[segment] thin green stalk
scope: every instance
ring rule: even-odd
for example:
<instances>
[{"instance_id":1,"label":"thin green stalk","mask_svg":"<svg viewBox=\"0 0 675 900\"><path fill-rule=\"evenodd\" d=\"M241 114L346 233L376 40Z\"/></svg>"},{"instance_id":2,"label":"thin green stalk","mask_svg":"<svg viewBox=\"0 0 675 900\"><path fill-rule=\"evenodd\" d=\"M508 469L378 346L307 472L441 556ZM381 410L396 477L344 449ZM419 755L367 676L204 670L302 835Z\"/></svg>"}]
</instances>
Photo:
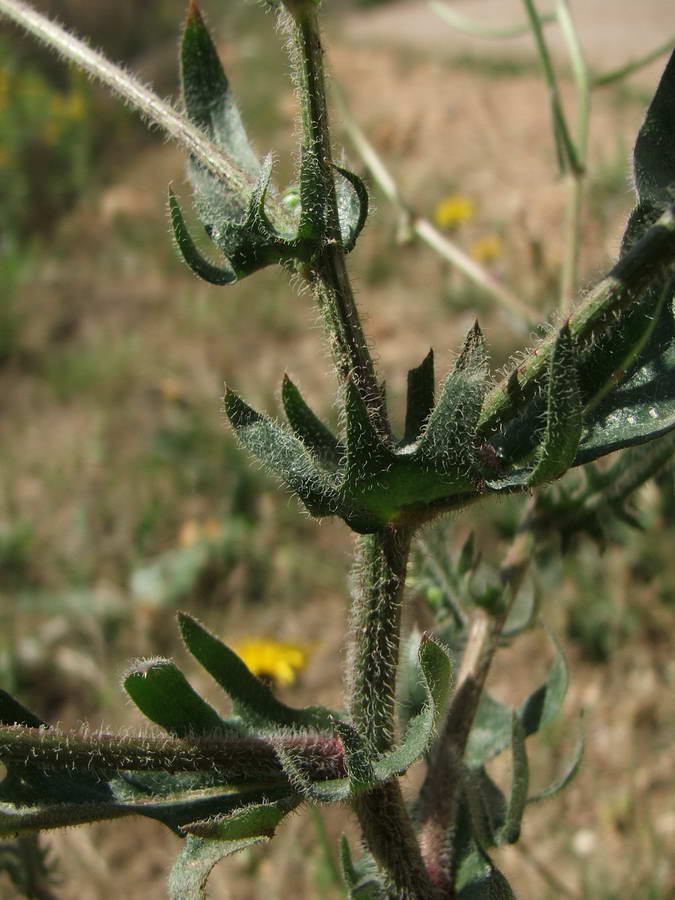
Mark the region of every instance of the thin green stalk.
<instances>
[{"instance_id":1,"label":"thin green stalk","mask_svg":"<svg viewBox=\"0 0 675 900\"><path fill-rule=\"evenodd\" d=\"M436 14L455 29L468 35L491 39L509 39L518 37L528 34L530 30L529 24L525 23L507 26L489 26L471 19L458 12L439 0L429 0L429 5ZM555 20L555 14L541 14L540 20L543 24L547 24Z\"/></svg>"},{"instance_id":2,"label":"thin green stalk","mask_svg":"<svg viewBox=\"0 0 675 900\"><path fill-rule=\"evenodd\" d=\"M311 269L309 277L326 320L343 384L350 378L355 380L363 396L374 410L382 430L389 432L381 392L359 316L353 291L346 267L340 227L330 135L323 58L317 11L313 4L302 3L290 18L301 100L303 128L302 155L302 179L313 176L315 188L314 196L306 198L306 202L323 205L322 219L325 230L322 248Z\"/></svg>"},{"instance_id":3,"label":"thin green stalk","mask_svg":"<svg viewBox=\"0 0 675 900\"><path fill-rule=\"evenodd\" d=\"M319 808L313 805L309 805L309 813L315 827L322 855L330 875L331 880L335 886L342 886L343 881L339 867L334 855L324 819Z\"/></svg>"},{"instance_id":4,"label":"thin green stalk","mask_svg":"<svg viewBox=\"0 0 675 900\"><path fill-rule=\"evenodd\" d=\"M216 176L240 193L248 195L254 187L253 182L230 157L225 154L185 117L128 73L68 31L19 0L0 0L0 14L7 17L52 49L102 83L125 102L137 110L143 118L157 125L186 149L190 155ZM277 214L282 221L285 216L279 207Z\"/></svg>"},{"instance_id":5,"label":"thin green stalk","mask_svg":"<svg viewBox=\"0 0 675 900\"><path fill-rule=\"evenodd\" d=\"M541 320L541 315L499 282L486 270L477 263L456 244L444 235L427 219L416 214L402 195L396 182L379 155L349 111L341 91L335 90L344 130L379 188L390 202L399 210L402 218L401 232L416 235L443 258L458 269L515 318L519 325L527 330L532 323Z\"/></svg>"},{"instance_id":6,"label":"thin green stalk","mask_svg":"<svg viewBox=\"0 0 675 900\"><path fill-rule=\"evenodd\" d=\"M523 0L535 41L544 78L548 89L552 115L554 133L561 172L574 171L581 171L581 165L578 159L576 149L570 134L561 98L555 73L544 35L540 16L534 4L534 0Z\"/></svg>"},{"instance_id":7,"label":"thin green stalk","mask_svg":"<svg viewBox=\"0 0 675 900\"><path fill-rule=\"evenodd\" d=\"M400 638L401 612L412 532L391 526L378 533L361 538L357 560L353 621L348 676L352 722L373 753L383 754L393 746L396 685ZM406 809L398 781L394 779L382 786L358 796L352 804L359 820L365 841L385 876L391 899L425 900L434 896L434 891L425 869L411 819Z\"/></svg>"},{"instance_id":8,"label":"thin green stalk","mask_svg":"<svg viewBox=\"0 0 675 900\"><path fill-rule=\"evenodd\" d=\"M619 68L606 73L592 76L592 88L603 87L613 84L626 78L655 61L666 52L671 52L675 43L675 33L653 50L643 56L636 59Z\"/></svg>"},{"instance_id":9,"label":"thin green stalk","mask_svg":"<svg viewBox=\"0 0 675 900\"><path fill-rule=\"evenodd\" d=\"M591 81L584 55L570 11L567 0L558 0L556 14L567 48L577 92L577 122L575 148L578 167L571 167L566 175L567 187L563 259L560 286L560 303L562 314L569 315L572 299L576 293L578 285L579 258L581 243L581 217L585 188L585 176L587 155L591 100Z\"/></svg>"}]
</instances>

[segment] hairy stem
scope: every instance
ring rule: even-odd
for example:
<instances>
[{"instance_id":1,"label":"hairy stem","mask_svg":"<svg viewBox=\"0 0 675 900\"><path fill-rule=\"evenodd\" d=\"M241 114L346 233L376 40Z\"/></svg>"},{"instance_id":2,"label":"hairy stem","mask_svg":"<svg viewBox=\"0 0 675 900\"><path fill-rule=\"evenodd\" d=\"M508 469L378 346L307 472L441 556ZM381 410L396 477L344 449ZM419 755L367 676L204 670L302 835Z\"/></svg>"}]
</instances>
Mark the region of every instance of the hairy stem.
<instances>
[{"instance_id":1,"label":"hairy stem","mask_svg":"<svg viewBox=\"0 0 675 900\"><path fill-rule=\"evenodd\" d=\"M421 792L417 814L423 859L435 886L444 898L454 898L455 871L449 838L458 808L461 794L463 758L485 683L507 619L533 555L536 536L531 522L536 502L536 496L530 503L521 527L503 563L500 574L505 601L499 614L493 616L481 608L475 611L454 694L443 729L435 748Z\"/></svg>"},{"instance_id":2,"label":"hairy stem","mask_svg":"<svg viewBox=\"0 0 675 900\"><path fill-rule=\"evenodd\" d=\"M92 770L100 774L108 774L120 771L163 771L171 774L189 772L221 772L235 780L256 779L262 777L285 778L275 749L279 744L294 752L315 781L344 776L344 760L339 742L332 738L282 738L275 740L256 738L179 738L150 736L130 737L116 734L64 732L57 729L31 728L15 725L0 727L0 758L7 764L34 766L37 760L43 770Z\"/></svg>"},{"instance_id":3,"label":"hairy stem","mask_svg":"<svg viewBox=\"0 0 675 900\"><path fill-rule=\"evenodd\" d=\"M329 331L333 351L343 383L351 378L356 382L364 398L373 409L383 430L388 432L381 391L378 384L374 366L360 320L353 291L346 267L340 227L330 135L322 48L316 8L305 5L291 16L291 32L302 107L302 123L303 129L301 171L303 180L313 181L313 196L303 196L303 203L317 208L312 213L323 229L322 247L308 273Z\"/></svg>"},{"instance_id":4,"label":"hairy stem","mask_svg":"<svg viewBox=\"0 0 675 900\"><path fill-rule=\"evenodd\" d=\"M393 746L396 684L399 650L402 603L412 532L391 526L378 533L361 538L357 566L349 671L351 716L353 723L373 753L384 753ZM433 888L424 867L414 830L397 781L393 781L359 796L353 803L366 843L385 876L390 898L420 900L434 896Z\"/></svg>"},{"instance_id":5,"label":"hairy stem","mask_svg":"<svg viewBox=\"0 0 675 900\"><path fill-rule=\"evenodd\" d=\"M32 8L21 0L0 0L0 15L6 16L31 34L106 86L153 124L157 125L186 149L195 159L215 176L227 183L233 190L246 196L250 194L254 186L252 181L230 157L225 154L171 105L159 97L126 71L92 48L85 42Z\"/></svg>"},{"instance_id":6,"label":"hairy stem","mask_svg":"<svg viewBox=\"0 0 675 900\"><path fill-rule=\"evenodd\" d=\"M582 305L569 319L570 330L579 350L583 351L592 345L597 338L621 326L621 314L639 301L649 288L659 283L675 263L675 207L670 207L659 219L588 295ZM535 395L548 368L556 337L555 333L534 349L517 368L519 402L527 402ZM498 428L501 421L513 414L513 395L510 384L512 372L487 395L478 427L480 437L485 440Z\"/></svg>"}]
</instances>

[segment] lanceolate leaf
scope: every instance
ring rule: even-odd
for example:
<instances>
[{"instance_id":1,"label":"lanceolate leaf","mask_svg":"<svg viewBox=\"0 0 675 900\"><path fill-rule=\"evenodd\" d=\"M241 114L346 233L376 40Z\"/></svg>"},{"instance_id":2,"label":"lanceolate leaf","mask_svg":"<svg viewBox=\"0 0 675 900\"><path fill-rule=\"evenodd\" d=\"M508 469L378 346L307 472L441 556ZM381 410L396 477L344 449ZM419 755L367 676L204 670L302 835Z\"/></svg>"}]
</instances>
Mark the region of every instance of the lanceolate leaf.
<instances>
[{"instance_id":1,"label":"lanceolate leaf","mask_svg":"<svg viewBox=\"0 0 675 900\"><path fill-rule=\"evenodd\" d=\"M170 189L169 194L169 203L171 222L177 245L185 262L196 275L209 283L217 285L225 285L233 283L238 278L233 270L219 267L211 263L202 256L195 244L189 232L176 197Z\"/></svg>"},{"instance_id":2,"label":"lanceolate leaf","mask_svg":"<svg viewBox=\"0 0 675 900\"><path fill-rule=\"evenodd\" d=\"M286 796L278 800L246 806L228 815L215 817L187 825L183 830L189 834L202 838L232 841L256 837L272 838L278 825L285 816L299 805L300 798Z\"/></svg>"},{"instance_id":3,"label":"lanceolate leaf","mask_svg":"<svg viewBox=\"0 0 675 900\"><path fill-rule=\"evenodd\" d=\"M675 50L669 60L637 138L634 153L634 176L636 189L641 202L662 206L672 201L672 187L675 180L675 108L674 104L675 92Z\"/></svg>"},{"instance_id":4,"label":"lanceolate leaf","mask_svg":"<svg viewBox=\"0 0 675 900\"><path fill-rule=\"evenodd\" d=\"M300 438L308 449L322 462L336 468L345 452L339 441L307 405L298 389L286 374L283 379L282 394L282 400L288 421L295 434Z\"/></svg>"},{"instance_id":5,"label":"lanceolate leaf","mask_svg":"<svg viewBox=\"0 0 675 900\"><path fill-rule=\"evenodd\" d=\"M499 838L509 843L515 843L520 837L521 824L528 798L529 780L529 764L525 740L526 736L522 723L518 715L514 713L512 721L512 778L511 793L506 814L506 820Z\"/></svg>"},{"instance_id":6,"label":"lanceolate leaf","mask_svg":"<svg viewBox=\"0 0 675 900\"><path fill-rule=\"evenodd\" d=\"M140 660L124 678L124 686L131 699L147 717L175 736L184 737L192 735L213 736L236 730L224 722L217 712L196 693L173 662L163 659Z\"/></svg>"},{"instance_id":7,"label":"lanceolate leaf","mask_svg":"<svg viewBox=\"0 0 675 900\"><path fill-rule=\"evenodd\" d=\"M184 613L179 615L180 630L187 648L219 684L232 700L235 713L247 723L253 723L272 729L282 727L301 729L331 729L333 718L328 711L318 707L296 710L285 705L275 698L269 687L252 674L237 654L203 628L197 621Z\"/></svg>"},{"instance_id":8,"label":"lanceolate leaf","mask_svg":"<svg viewBox=\"0 0 675 900\"><path fill-rule=\"evenodd\" d=\"M0 724L7 725L23 725L32 728L39 728L45 726L44 722L34 714L24 707L18 701L5 691L0 688Z\"/></svg>"},{"instance_id":9,"label":"lanceolate leaf","mask_svg":"<svg viewBox=\"0 0 675 900\"><path fill-rule=\"evenodd\" d=\"M649 342L621 384L609 393L588 417L575 463L583 464L621 448L636 445L666 434L675 427L675 312L670 298L662 310ZM675 293L671 285L671 296Z\"/></svg>"},{"instance_id":10,"label":"lanceolate leaf","mask_svg":"<svg viewBox=\"0 0 675 900\"><path fill-rule=\"evenodd\" d=\"M529 478L529 485L534 486L553 480L563 474L573 463L582 431L582 405L578 382L576 354L568 326L564 325L559 334L551 359L548 388L546 428L538 462Z\"/></svg>"},{"instance_id":11,"label":"lanceolate leaf","mask_svg":"<svg viewBox=\"0 0 675 900\"><path fill-rule=\"evenodd\" d=\"M244 446L272 471L278 475L300 498L313 516L334 515L338 502L338 497L328 475L320 470L302 441L288 429L252 409L233 391L228 390L225 397L225 410L238 437Z\"/></svg>"},{"instance_id":12,"label":"lanceolate leaf","mask_svg":"<svg viewBox=\"0 0 675 900\"><path fill-rule=\"evenodd\" d=\"M192 122L205 130L216 144L226 150L238 163L245 172L255 177L260 165L250 145L238 110L231 93L228 80L196 2L192 0L188 14L181 49L182 78L183 98L188 116Z\"/></svg>"},{"instance_id":13,"label":"lanceolate leaf","mask_svg":"<svg viewBox=\"0 0 675 900\"><path fill-rule=\"evenodd\" d=\"M472 768L479 767L502 752L512 743L512 708L494 699L486 691L482 694L465 755L465 763ZM567 665L561 649L555 639L551 637L555 652L555 657L546 681L535 690L519 708L518 712L526 737L534 734L554 719L559 713L567 691L569 680Z\"/></svg>"},{"instance_id":14,"label":"lanceolate leaf","mask_svg":"<svg viewBox=\"0 0 675 900\"><path fill-rule=\"evenodd\" d=\"M469 333L453 370L444 381L439 399L429 418L419 442L415 456L422 462L427 460L441 471L470 474L474 459L474 435L487 385L487 359L483 337L477 322Z\"/></svg>"},{"instance_id":15,"label":"lanceolate leaf","mask_svg":"<svg viewBox=\"0 0 675 900\"><path fill-rule=\"evenodd\" d=\"M528 803L536 802L554 797L563 790L576 776L582 764L585 750L585 742L583 730L578 739L575 749L562 774L551 784L541 791L536 793L528 798Z\"/></svg>"},{"instance_id":16,"label":"lanceolate leaf","mask_svg":"<svg viewBox=\"0 0 675 900\"><path fill-rule=\"evenodd\" d=\"M419 436L427 419L433 410L435 389L434 380L434 360L433 351L431 349L421 364L417 367L410 370L407 377L407 398L404 443L413 443Z\"/></svg>"}]
</instances>

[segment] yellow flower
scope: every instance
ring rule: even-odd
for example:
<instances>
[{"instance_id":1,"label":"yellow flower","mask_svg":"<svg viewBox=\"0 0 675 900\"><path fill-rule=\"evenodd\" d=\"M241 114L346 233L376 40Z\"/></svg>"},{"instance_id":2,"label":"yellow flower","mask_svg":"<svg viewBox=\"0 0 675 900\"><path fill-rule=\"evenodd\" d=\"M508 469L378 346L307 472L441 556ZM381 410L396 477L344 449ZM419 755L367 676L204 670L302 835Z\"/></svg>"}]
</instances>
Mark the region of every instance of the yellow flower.
<instances>
[{"instance_id":1,"label":"yellow flower","mask_svg":"<svg viewBox=\"0 0 675 900\"><path fill-rule=\"evenodd\" d=\"M297 673L306 667L308 656L307 650L297 645L278 642L271 640L250 640L241 643L234 648L252 673L268 683L287 686L295 682Z\"/></svg>"},{"instance_id":2,"label":"yellow flower","mask_svg":"<svg viewBox=\"0 0 675 900\"><path fill-rule=\"evenodd\" d=\"M473 218L475 214L476 209L474 200L470 197L457 194L453 194L445 197L440 201L436 208L434 215L434 219L438 227L449 230L456 227Z\"/></svg>"},{"instance_id":3,"label":"yellow flower","mask_svg":"<svg viewBox=\"0 0 675 900\"><path fill-rule=\"evenodd\" d=\"M469 251L471 256L479 262L490 262L495 260L502 254L503 248L501 238L496 234L490 234L478 240L472 244Z\"/></svg>"},{"instance_id":4,"label":"yellow flower","mask_svg":"<svg viewBox=\"0 0 675 900\"><path fill-rule=\"evenodd\" d=\"M178 535L178 544L182 547L189 548L201 541L216 541L221 535L222 529L219 521L213 517L209 517L202 521L194 519L188 519L181 525Z\"/></svg>"}]
</instances>

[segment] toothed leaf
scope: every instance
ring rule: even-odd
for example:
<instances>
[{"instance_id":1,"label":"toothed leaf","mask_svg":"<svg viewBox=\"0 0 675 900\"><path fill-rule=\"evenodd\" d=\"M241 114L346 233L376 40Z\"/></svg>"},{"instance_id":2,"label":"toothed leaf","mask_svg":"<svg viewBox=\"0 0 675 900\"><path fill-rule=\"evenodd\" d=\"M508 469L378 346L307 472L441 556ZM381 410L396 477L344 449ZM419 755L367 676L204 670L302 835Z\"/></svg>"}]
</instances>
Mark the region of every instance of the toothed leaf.
<instances>
[{"instance_id":1,"label":"toothed leaf","mask_svg":"<svg viewBox=\"0 0 675 900\"><path fill-rule=\"evenodd\" d=\"M217 735L234 729L227 725L214 709L196 693L173 662L163 659L152 659L138 662L124 680L124 687L132 700L147 717L173 735L179 737L194 735Z\"/></svg>"},{"instance_id":2,"label":"toothed leaf","mask_svg":"<svg viewBox=\"0 0 675 900\"><path fill-rule=\"evenodd\" d=\"M537 463L528 481L532 487L554 480L566 472L573 463L582 433L582 404L578 382L576 354L573 341L567 323L559 333L551 359L549 374L546 428Z\"/></svg>"},{"instance_id":3,"label":"toothed leaf","mask_svg":"<svg viewBox=\"0 0 675 900\"><path fill-rule=\"evenodd\" d=\"M421 364L417 367L409 370L407 378L407 398L404 443L408 444L414 442L419 436L434 406L435 393L434 374L434 358L433 351L431 349Z\"/></svg>"},{"instance_id":4,"label":"toothed leaf","mask_svg":"<svg viewBox=\"0 0 675 900\"><path fill-rule=\"evenodd\" d=\"M338 440L313 412L304 400L298 389L289 377L285 374L282 389L282 401L288 421L295 434L300 438L313 455L323 463L336 468L344 453L344 449Z\"/></svg>"},{"instance_id":5,"label":"toothed leaf","mask_svg":"<svg viewBox=\"0 0 675 900\"><path fill-rule=\"evenodd\" d=\"M293 727L307 729L328 729L332 727L333 718L328 711L318 707L296 710L284 704L276 698L268 686L252 674L237 654L212 635L195 620L182 612L179 617L181 634L188 649L231 698L235 714L247 723L257 723L264 727Z\"/></svg>"}]
</instances>

